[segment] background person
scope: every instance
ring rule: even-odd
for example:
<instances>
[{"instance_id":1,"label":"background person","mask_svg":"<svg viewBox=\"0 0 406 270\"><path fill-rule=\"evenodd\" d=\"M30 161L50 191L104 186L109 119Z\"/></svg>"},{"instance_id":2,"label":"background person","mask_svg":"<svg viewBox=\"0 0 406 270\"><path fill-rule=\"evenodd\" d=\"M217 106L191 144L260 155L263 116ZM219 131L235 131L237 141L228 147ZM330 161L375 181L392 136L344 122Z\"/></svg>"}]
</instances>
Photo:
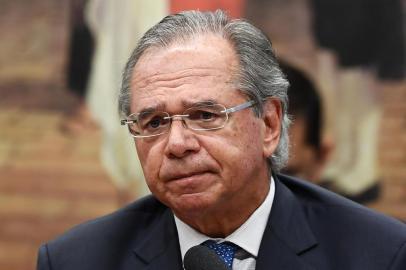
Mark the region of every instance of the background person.
<instances>
[{"instance_id":1,"label":"background person","mask_svg":"<svg viewBox=\"0 0 406 270\"><path fill-rule=\"evenodd\" d=\"M328 179L324 174L327 165L330 161L330 157L334 153L335 143L330 136L326 135L323 125L325 112L322 99L318 90L307 74L301 70L285 62L281 62L281 67L287 78L290 84L288 89L289 105L288 113L293 120L290 127L290 157L287 166L283 169L283 173L303 178L329 189L359 203L369 203L376 200L379 196L380 192L380 187L379 182L355 194L346 193L335 185L337 179Z\"/></svg>"},{"instance_id":2,"label":"background person","mask_svg":"<svg viewBox=\"0 0 406 270\"><path fill-rule=\"evenodd\" d=\"M283 170L284 173L303 178L315 183L319 184L323 181L322 177L325 166L333 149L333 143L326 138L323 132L323 104L319 94L314 84L304 72L282 61L281 67L289 83L288 95L289 101L289 107L288 112L292 120L290 128L290 157L287 165Z\"/></svg>"},{"instance_id":3,"label":"background person","mask_svg":"<svg viewBox=\"0 0 406 270\"><path fill-rule=\"evenodd\" d=\"M72 0L70 3L70 34L68 60L67 71L67 85L70 92L74 94L78 101L78 105L74 107L68 115L66 120L62 122L61 129L65 132L78 135L88 128L94 128L94 124L85 101L88 87L89 76L91 72L91 66L94 48L94 39L87 23L85 19L84 12L87 2L86 0Z\"/></svg>"}]
</instances>

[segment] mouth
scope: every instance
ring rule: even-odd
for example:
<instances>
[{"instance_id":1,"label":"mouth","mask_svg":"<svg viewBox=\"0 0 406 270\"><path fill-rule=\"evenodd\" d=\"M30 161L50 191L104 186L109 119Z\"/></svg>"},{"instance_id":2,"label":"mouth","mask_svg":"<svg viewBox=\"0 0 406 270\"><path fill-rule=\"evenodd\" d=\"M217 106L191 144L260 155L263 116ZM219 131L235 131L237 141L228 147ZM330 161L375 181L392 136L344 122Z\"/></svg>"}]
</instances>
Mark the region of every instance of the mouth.
<instances>
[{"instance_id":1,"label":"mouth","mask_svg":"<svg viewBox=\"0 0 406 270\"><path fill-rule=\"evenodd\" d=\"M180 174L172 177L167 181L167 186L172 190L184 194L194 193L198 193L204 190L212 184L213 178L211 177L212 173L208 171L198 172L184 174Z\"/></svg>"},{"instance_id":2,"label":"mouth","mask_svg":"<svg viewBox=\"0 0 406 270\"><path fill-rule=\"evenodd\" d=\"M198 178L207 174L211 172L207 171L201 171L203 172L198 172L184 173L176 175L171 176L168 180L168 182L178 181L182 181L193 180L194 178Z\"/></svg>"}]
</instances>

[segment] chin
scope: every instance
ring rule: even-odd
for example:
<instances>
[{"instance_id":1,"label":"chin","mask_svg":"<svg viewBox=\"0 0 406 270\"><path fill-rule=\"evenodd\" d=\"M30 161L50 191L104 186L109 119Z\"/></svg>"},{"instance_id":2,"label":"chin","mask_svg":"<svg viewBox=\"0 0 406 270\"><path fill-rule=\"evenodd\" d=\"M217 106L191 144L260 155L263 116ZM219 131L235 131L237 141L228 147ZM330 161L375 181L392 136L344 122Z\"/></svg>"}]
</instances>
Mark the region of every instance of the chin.
<instances>
[{"instance_id":1,"label":"chin","mask_svg":"<svg viewBox=\"0 0 406 270\"><path fill-rule=\"evenodd\" d=\"M207 196L204 192L202 193L185 194L175 197L177 198L171 202L173 203L168 204L171 209L173 209L176 214L184 216L190 216L201 215L201 213L209 210L215 206L215 200L211 196Z\"/></svg>"}]
</instances>

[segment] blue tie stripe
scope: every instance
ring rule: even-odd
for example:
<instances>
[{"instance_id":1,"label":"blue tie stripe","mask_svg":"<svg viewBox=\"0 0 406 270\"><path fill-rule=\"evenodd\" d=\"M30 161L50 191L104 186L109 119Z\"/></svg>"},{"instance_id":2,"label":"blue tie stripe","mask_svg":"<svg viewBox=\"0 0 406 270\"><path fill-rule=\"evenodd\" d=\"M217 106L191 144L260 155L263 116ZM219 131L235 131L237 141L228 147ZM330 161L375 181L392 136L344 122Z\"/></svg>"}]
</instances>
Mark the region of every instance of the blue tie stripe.
<instances>
[{"instance_id":1,"label":"blue tie stripe","mask_svg":"<svg viewBox=\"0 0 406 270\"><path fill-rule=\"evenodd\" d=\"M238 247L232 243L228 242L218 243L212 240L207 241L202 244L213 250L225 263L229 269L232 269L232 266L235 253Z\"/></svg>"}]
</instances>

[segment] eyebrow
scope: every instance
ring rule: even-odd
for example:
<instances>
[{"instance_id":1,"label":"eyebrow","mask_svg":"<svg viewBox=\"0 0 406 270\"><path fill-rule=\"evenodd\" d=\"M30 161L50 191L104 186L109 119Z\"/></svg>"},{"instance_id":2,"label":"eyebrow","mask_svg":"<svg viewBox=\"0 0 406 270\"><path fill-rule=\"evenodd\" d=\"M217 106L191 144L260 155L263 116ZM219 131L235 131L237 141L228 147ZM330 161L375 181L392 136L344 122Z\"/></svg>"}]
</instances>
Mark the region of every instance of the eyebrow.
<instances>
[{"instance_id":1,"label":"eyebrow","mask_svg":"<svg viewBox=\"0 0 406 270\"><path fill-rule=\"evenodd\" d=\"M209 105L213 105L219 103L216 100L212 99L204 99L206 100L201 100L196 102L182 101L183 106L186 108L194 107L196 106Z\"/></svg>"},{"instance_id":2,"label":"eyebrow","mask_svg":"<svg viewBox=\"0 0 406 270\"><path fill-rule=\"evenodd\" d=\"M159 111L165 111L166 106L163 104L158 104L156 105L155 105L143 108L141 111L137 112L135 112L135 114L150 113L150 112Z\"/></svg>"},{"instance_id":3,"label":"eyebrow","mask_svg":"<svg viewBox=\"0 0 406 270\"><path fill-rule=\"evenodd\" d=\"M218 104L218 101L217 101L213 99L204 99L206 100L195 101L197 102L186 101L182 101L182 105L184 106L185 110L189 108L198 106L207 105L211 105ZM154 106L151 106L143 108L141 111L134 113L137 114L148 113L156 111L165 111L166 107L166 105L161 103Z\"/></svg>"},{"instance_id":4,"label":"eyebrow","mask_svg":"<svg viewBox=\"0 0 406 270\"><path fill-rule=\"evenodd\" d=\"M195 102L187 101L186 100L182 101L182 104L185 109L184 110L188 109L188 108L200 106L211 105L218 104L218 101L214 99L207 99L203 100L200 100ZM159 111L164 112L166 107L166 105L161 103L155 106L150 106L145 108L138 112L133 113L131 114L136 114L149 113Z\"/></svg>"}]
</instances>

